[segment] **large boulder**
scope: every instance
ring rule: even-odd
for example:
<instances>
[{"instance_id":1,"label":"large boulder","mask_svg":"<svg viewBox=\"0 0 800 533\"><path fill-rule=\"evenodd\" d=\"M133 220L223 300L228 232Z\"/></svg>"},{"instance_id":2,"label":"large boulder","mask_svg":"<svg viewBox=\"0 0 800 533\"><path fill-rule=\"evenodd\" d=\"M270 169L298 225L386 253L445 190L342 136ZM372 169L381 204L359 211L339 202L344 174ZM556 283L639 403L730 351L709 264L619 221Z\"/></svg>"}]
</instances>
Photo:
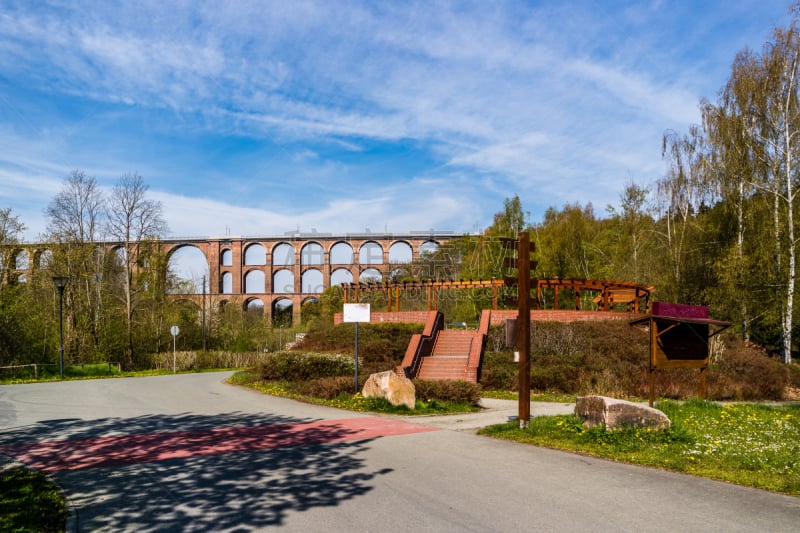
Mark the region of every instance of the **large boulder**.
<instances>
[{"instance_id":1,"label":"large boulder","mask_svg":"<svg viewBox=\"0 0 800 533\"><path fill-rule=\"evenodd\" d=\"M583 420L583 425L588 428L602 425L611 430L628 427L643 428L649 428L658 430L670 427L670 420L663 412L649 406L602 396L586 396L576 398L575 415Z\"/></svg>"},{"instance_id":2,"label":"large boulder","mask_svg":"<svg viewBox=\"0 0 800 533\"><path fill-rule=\"evenodd\" d=\"M370 375L365 384L362 390L362 396L367 397L384 397L394 406L404 405L413 410L415 407L415 388L413 382L409 379L391 370Z\"/></svg>"}]
</instances>

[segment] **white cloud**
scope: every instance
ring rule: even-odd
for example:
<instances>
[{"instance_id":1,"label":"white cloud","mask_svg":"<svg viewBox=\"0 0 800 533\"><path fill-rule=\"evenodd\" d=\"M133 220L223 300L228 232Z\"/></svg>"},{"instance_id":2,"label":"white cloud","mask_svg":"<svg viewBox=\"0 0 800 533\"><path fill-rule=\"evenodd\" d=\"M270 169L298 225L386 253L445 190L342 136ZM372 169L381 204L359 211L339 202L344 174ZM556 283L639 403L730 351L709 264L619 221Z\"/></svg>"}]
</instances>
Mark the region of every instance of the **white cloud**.
<instances>
[{"instance_id":1,"label":"white cloud","mask_svg":"<svg viewBox=\"0 0 800 533\"><path fill-rule=\"evenodd\" d=\"M466 228L471 229L477 221L474 214L480 209L472 198L475 191L454 189L446 183L436 180L418 182L409 187L393 187L366 191L361 197L334 200L323 204L309 203L300 209L296 207L280 211L245 207L221 201L176 195L150 189L151 197L162 203L172 237L192 237L229 234L240 236L274 236L294 231L299 227L303 232L314 228L321 232L344 233L361 231L368 227L374 232L381 232L385 229L394 234L433 228L450 231Z\"/></svg>"}]
</instances>

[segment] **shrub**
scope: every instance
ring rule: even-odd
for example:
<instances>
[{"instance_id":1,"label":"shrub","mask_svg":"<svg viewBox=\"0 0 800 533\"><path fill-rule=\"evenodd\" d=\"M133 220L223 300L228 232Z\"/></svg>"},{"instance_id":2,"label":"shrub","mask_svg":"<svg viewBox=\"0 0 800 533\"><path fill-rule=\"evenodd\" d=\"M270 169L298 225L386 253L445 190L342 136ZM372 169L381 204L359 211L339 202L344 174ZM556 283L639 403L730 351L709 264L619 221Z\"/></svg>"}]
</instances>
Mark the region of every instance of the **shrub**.
<instances>
[{"instance_id":1,"label":"shrub","mask_svg":"<svg viewBox=\"0 0 800 533\"><path fill-rule=\"evenodd\" d=\"M747 348L737 339L726 338L727 349L719 356L717 363L709 368L708 383L709 398L717 399L746 400L781 400L786 387L792 384L792 374L789 367L755 350Z\"/></svg>"},{"instance_id":2,"label":"shrub","mask_svg":"<svg viewBox=\"0 0 800 533\"><path fill-rule=\"evenodd\" d=\"M480 383L484 389L499 390L518 390L518 373L517 369L518 363L513 362L513 354L509 352L501 353L489 353L485 354L481 374Z\"/></svg>"},{"instance_id":3,"label":"shrub","mask_svg":"<svg viewBox=\"0 0 800 533\"><path fill-rule=\"evenodd\" d=\"M505 325L491 325L488 331L487 340L487 348L493 352L500 352L506 348L506 330Z\"/></svg>"},{"instance_id":4,"label":"shrub","mask_svg":"<svg viewBox=\"0 0 800 533\"><path fill-rule=\"evenodd\" d=\"M334 377L323 377L311 381L306 389L305 393L311 396L330 400L335 398L342 394L354 394L354 376L336 376Z\"/></svg>"},{"instance_id":5,"label":"shrub","mask_svg":"<svg viewBox=\"0 0 800 533\"><path fill-rule=\"evenodd\" d=\"M537 322L531 329L531 352L539 356L553 356L563 358L573 359L580 353L585 350L586 338L576 331L576 326L572 323Z\"/></svg>"},{"instance_id":6,"label":"shrub","mask_svg":"<svg viewBox=\"0 0 800 533\"><path fill-rule=\"evenodd\" d=\"M268 356L261 352L252 351L248 352L208 351L179 351L174 354L171 351L148 355L143 368L173 369L173 362L179 371L206 369L237 368L250 367L254 366L265 360Z\"/></svg>"},{"instance_id":7,"label":"shrub","mask_svg":"<svg viewBox=\"0 0 800 533\"><path fill-rule=\"evenodd\" d=\"M387 368L391 368L400 364L413 334L423 332L423 324L393 323L369 323L359 324L359 360L367 365L380 363ZM300 350L324 352L331 351L353 355L355 346L354 337L354 325L349 323L336 325L320 324L310 329L306 336L295 348Z\"/></svg>"},{"instance_id":8,"label":"shrub","mask_svg":"<svg viewBox=\"0 0 800 533\"><path fill-rule=\"evenodd\" d=\"M577 365L553 361L549 358L536 359L536 364L531 364L531 370L530 385L532 389L541 390L552 390L564 392L577 392L577 387L580 375L580 367Z\"/></svg>"},{"instance_id":9,"label":"shrub","mask_svg":"<svg viewBox=\"0 0 800 533\"><path fill-rule=\"evenodd\" d=\"M257 373L263 380L307 381L318 378L350 375L354 374L354 364L352 358L338 354L312 353L292 351L271 354L261 363L257 367Z\"/></svg>"},{"instance_id":10,"label":"shrub","mask_svg":"<svg viewBox=\"0 0 800 533\"><path fill-rule=\"evenodd\" d=\"M533 324L531 336L531 387L535 389L576 394L601 394L622 397L647 397L649 393L649 375L648 371L649 335L623 321L587 321L567 324L542 322ZM800 372L771 358L763 352L747 347L734 334L723 334L721 343L717 342L714 360L707 371L708 398L719 400L779 400L788 388L798 386ZM656 395L663 397L679 399L697 396L700 383L699 371L689 369L657 370L655 376ZM513 361L511 351L486 355L482 370L481 383L486 389L517 390L517 366Z\"/></svg>"},{"instance_id":11,"label":"shrub","mask_svg":"<svg viewBox=\"0 0 800 533\"><path fill-rule=\"evenodd\" d=\"M415 394L417 399L425 401L435 400L466 404L474 406L479 405L481 393L481 387L477 384L464 381L448 380L418 380L413 380L415 387Z\"/></svg>"}]
</instances>

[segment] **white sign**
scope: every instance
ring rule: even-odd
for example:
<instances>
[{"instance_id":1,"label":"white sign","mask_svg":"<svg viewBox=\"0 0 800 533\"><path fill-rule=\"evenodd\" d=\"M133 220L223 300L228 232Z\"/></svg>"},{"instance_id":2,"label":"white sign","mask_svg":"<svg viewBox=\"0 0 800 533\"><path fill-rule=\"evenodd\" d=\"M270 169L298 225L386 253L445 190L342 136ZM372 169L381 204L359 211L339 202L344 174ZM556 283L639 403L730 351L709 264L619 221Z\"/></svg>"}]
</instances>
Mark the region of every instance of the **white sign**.
<instances>
[{"instance_id":1,"label":"white sign","mask_svg":"<svg viewBox=\"0 0 800 533\"><path fill-rule=\"evenodd\" d=\"M178 335L179 333L179 327L175 325L171 327L170 331L172 336L174 337Z\"/></svg>"},{"instance_id":2,"label":"white sign","mask_svg":"<svg viewBox=\"0 0 800 533\"><path fill-rule=\"evenodd\" d=\"M343 313L343 322L370 322L370 303L351 303L349 304L344 304Z\"/></svg>"}]
</instances>

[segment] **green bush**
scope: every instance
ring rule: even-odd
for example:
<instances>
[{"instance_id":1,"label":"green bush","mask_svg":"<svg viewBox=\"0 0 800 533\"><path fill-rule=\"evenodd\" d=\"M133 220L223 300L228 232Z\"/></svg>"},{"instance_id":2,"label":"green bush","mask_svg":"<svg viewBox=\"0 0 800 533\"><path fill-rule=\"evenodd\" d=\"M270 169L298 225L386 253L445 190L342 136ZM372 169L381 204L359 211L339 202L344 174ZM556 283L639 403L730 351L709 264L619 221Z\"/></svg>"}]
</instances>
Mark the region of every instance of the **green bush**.
<instances>
[{"instance_id":1,"label":"green bush","mask_svg":"<svg viewBox=\"0 0 800 533\"><path fill-rule=\"evenodd\" d=\"M354 363L351 357L338 354L314 353L290 351L271 354L261 363L257 367L257 374L264 380L308 381L319 378L354 375Z\"/></svg>"},{"instance_id":2,"label":"green bush","mask_svg":"<svg viewBox=\"0 0 800 533\"><path fill-rule=\"evenodd\" d=\"M513 353L509 352L503 352L501 353L487 353L484 357L484 361L481 373L480 383L484 389L493 390L505 390L510 391L518 389L518 364L513 361Z\"/></svg>"},{"instance_id":3,"label":"green bush","mask_svg":"<svg viewBox=\"0 0 800 533\"><path fill-rule=\"evenodd\" d=\"M580 369L577 365L558 362L549 357L545 358L537 359L535 364L531 364L530 379L530 385L532 389L546 391L576 392L576 388L579 382L580 373Z\"/></svg>"},{"instance_id":4,"label":"green bush","mask_svg":"<svg viewBox=\"0 0 800 533\"><path fill-rule=\"evenodd\" d=\"M377 364L384 366L383 370L399 365L404 355L413 334L422 333L423 324L393 323L369 323L359 324L359 356L360 362L366 365ZM328 351L349 354L353 354L355 350L355 335L354 324L347 323L338 325L320 324L310 329L302 341L296 346L297 350L324 352Z\"/></svg>"},{"instance_id":5,"label":"green bush","mask_svg":"<svg viewBox=\"0 0 800 533\"><path fill-rule=\"evenodd\" d=\"M464 381L448 380L421 380L414 380L416 399L424 401L438 400L475 406L479 405L481 394L481 387L477 384Z\"/></svg>"},{"instance_id":6,"label":"green bush","mask_svg":"<svg viewBox=\"0 0 800 533\"><path fill-rule=\"evenodd\" d=\"M748 349L739 343L731 343L731 338L726 338L729 344L728 348L721 354L718 361L709 368L708 382L709 396L716 399L737 400L782 400L785 387L793 385L793 376L790 367L754 350ZM748 379L741 379L742 376L748 376Z\"/></svg>"},{"instance_id":7,"label":"green bush","mask_svg":"<svg viewBox=\"0 0 800 533\"><path fill-rule=\"evenodd\" d=\"M305 391L309 396L330 400L336 398L342 394L354 394L354 376L335 376L333 377L323 377L310 381Z\"/></svg>"},{"instance_id":8,"label":"green bush","mask_svg":"<svg viewBox=\"0 0 800 533\"><path fill-rule=\"evenodd\" d=\"M226 351L198 351L163 352L148 355L144 368L172 370L174 364L178 371L187 371L205 369L239 368L256 366L267 358L268 354L255 351L244 352Z\"/></svg>"}]
</instances>

